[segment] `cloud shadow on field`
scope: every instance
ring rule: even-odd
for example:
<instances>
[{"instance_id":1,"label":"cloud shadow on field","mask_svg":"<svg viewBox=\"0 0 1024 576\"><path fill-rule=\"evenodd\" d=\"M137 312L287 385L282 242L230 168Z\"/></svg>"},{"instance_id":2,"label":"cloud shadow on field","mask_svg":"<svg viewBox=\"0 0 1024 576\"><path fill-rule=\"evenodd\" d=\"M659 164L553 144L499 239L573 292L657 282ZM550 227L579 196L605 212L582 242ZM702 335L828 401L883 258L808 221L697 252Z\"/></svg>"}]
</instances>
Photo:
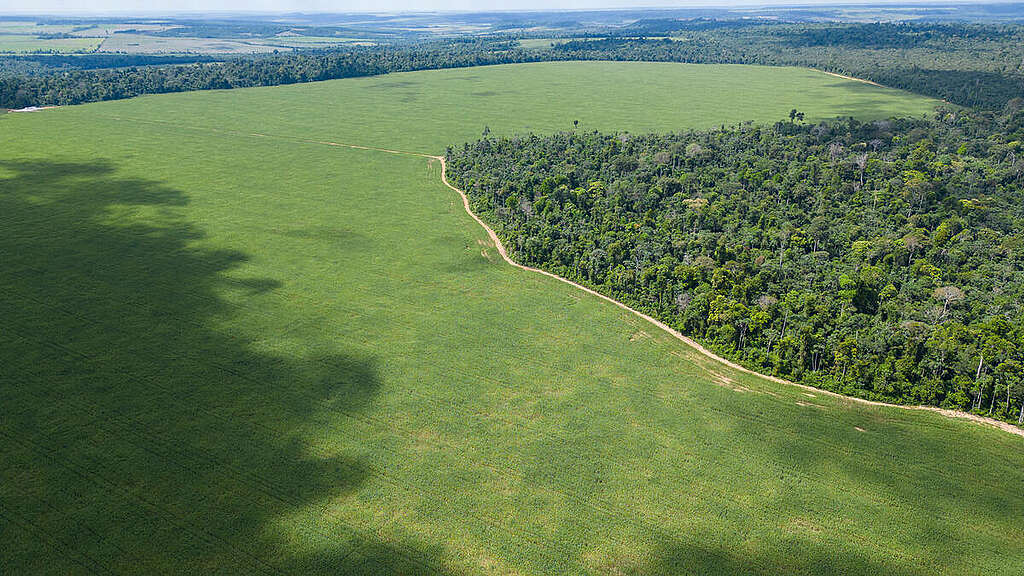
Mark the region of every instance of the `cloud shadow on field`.
<instances>
[{"instance_id":1,"label":"cloud shadow on field","mask_svg":"<svg viewBox=\"0 0 1024 576\"><path fill-rule=\"evenodd\" d=\"M806 574L811 575L822 574L852 576L875 576L883 574L894 576L924 575L924 572L909 572L878 563L867 558L845 551L838 551L814 542L804 540L792 549L781 549L769 554L758 552L742 552L741 543L736 542L736 552L702 546L675 545L661 550L654 565L641 571L646 575L667 575L690 574L704 576L765 576Z\"/></svg>"},{"instance_id":2,"label":"cloud shadow on field","mask_svg":"<svg viewBox=\"0 0 1024 576\"><path fill-rule=\"evenodd\" d=\"M760 457L777 464L787 477L778 481L762 478L771 496L759 501L760 517L773 519L782 532L781 550L761 553L762 564L776 568L767 573L833 574L932 574L936 565L944 567L942 573L963 573L976 569L996 574L995 566L1008 566L1020 561L999 552L1014 549L1014 544L1024 533L1012 519L1024 515L1024 498L1012 488L1024 480L1024 475L1012 455L1021 438L936 414L902 411L898 408L865 407L843 399L824 402L825 409L810 408L807 416L769 419L786 422L784 426L737 426L733 431L741 445L759 446Z\"/></svg>"},{"instance_id":3,"label":"cloud shadow on field","mask_svg":"<svg viewBox=\"0 0 1024 576\"><path fill-rule=\"evenodd\" d=\"M160 182L120 176L112 162L0 161L0 404L0 539L10 544L0 551L2 572L226 573L281 572L349 574L434 572L439 548L415 542L383 541L372 526L353 526L320 504L356 492L375 472L365 461L343 446L328 454L316 453L302 432L335 412L357 413L371 407L380 384L375 358L341 351L312 357L279 356L258 351L248 336L221 328L236 308L219 296L228 287L250 294L271 294L282 285L273 278L228 279L225 275L249 259L243 251L196 248L204 233L181 216L189 196ZM310 513L312 521L282 525L282 519Z\"/></svg>"}]
</instances>

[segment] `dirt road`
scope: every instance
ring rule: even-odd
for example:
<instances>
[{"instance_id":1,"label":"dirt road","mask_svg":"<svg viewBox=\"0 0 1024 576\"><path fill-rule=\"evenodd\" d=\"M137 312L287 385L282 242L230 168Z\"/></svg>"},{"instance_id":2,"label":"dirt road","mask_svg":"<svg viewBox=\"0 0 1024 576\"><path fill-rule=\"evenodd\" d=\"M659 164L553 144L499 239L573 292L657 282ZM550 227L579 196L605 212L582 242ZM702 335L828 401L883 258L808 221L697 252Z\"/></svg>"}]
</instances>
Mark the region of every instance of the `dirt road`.
<instances>
[{"instance_id":1,"label":"dirt road","mask_svg":"<svg viewBox=\"0 0 1024 576\"><path fill-rule=\"evenodd\" d=\"M505 248L495 232L471 210L467 195L461 190L450 183L447 178L446 162L444 157L417 154L440 161L442 169L442 180L445 185L460 195L466 212L485 230L501 256L508 264L521 269L545 275L570 285L613 304L651 323L694 349L701 354L738 371L758 376L782 384L798 387L819 394L827 395L853 402L869 405L934 412L950 417L964 419L996 427L1013 434L1024 436L1024 429L1009 423L968 413L929 406L916 406L900 405L857 398L797 383L773 376L761 374L746 368L716 354L662 322L625 304L582 285L544 270L523 265L516 262L509 257Z\"/></svg>"}]
</instances>

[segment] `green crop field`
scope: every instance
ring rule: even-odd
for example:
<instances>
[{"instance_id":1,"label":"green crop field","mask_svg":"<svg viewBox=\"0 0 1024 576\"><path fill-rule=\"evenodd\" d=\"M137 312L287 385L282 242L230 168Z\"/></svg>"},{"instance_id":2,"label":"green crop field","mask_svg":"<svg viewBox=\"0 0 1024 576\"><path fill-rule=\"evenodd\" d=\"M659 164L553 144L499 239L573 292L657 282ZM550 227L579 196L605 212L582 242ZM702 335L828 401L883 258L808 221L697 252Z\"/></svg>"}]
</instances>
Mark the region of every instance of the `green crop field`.
<instances>
[{"instance_id":1,"label":"green crop field","mask_svg":"<svg viewBox=\"0 0 1024 576\"><path fill-rule=\"evenodd\" d=\"M40 24L33 21L22 21L0 20L0 35L14 34L19 35L28 35L35 36L41 34L71 33L76 27L71 25Z\"/></svg>"},{"instance_id":2,"label":"green crop field","mask_svg":"<svg viewBox=\"0 0 1024 576\"><path fill-rule=\"evenodd\" d=\"M528 38L519 40L519 44L522 48L534 50L549 50L553 44L566 41L564 39L552 38Z\"/></svg>"},{"instance_id":3,"label":"green crop field","mask_svg":"<svg viewBox=\"0 0 1024 576\"><path fill-rule=\"evenodd\" d=\"M226 54L261 53L270 52L276 48L287 50L287 48L260 44L254 42L235 39L179 37L164 37L145 34L119 33L111 35L103 40L99 50L105 52L122 52L132 54L152 53L157 54L191 53Z\"/></svg>"},{"instance_id":4,"label":"green crop field","mask_svg":"<svg viewBox=\"0 0 1024 576\"><path fill-rule=\"evenodd\" d=\"M270 46L274 46L294 48L320 48L343 45L373 45L374 43L366 39L358 38L334 36L311 36L289 35L281 35L270 38L261 38L248 41L255 44L265 44Z\"/></svg>"},{"instance_id":5,"label":"green crop field","mask_svg":"<svg viewBox=\"0 0 1024 576\"><path fill-rule=\"evenodd\" d=\"M531 574L1021 574L1024 570L1024 437L932 413L869 406L767 381L714 363L629 313L552 279L507 266L427 158L326 145L327 141L433 153L478 136L485 125L495 133L580 129L651 131L781 119L794 106L812 118L926 113L936 102L800 69L615 63L554 63L412 73L272 88L175 94L0 116L0 523L0 574L140 573Z\"/></svg>"},{"instance_id":6,"label":"green crop field","mask_svg":"<svg viewBox=\"0 0 1024 576\"><path fill-rule=\"evenodd\" d=\"M937 101L898 91L845 80L807 69L727 65L716 66L663 63L610 62L571 62L500 66L407 73L252 90L183 93L171 96L143 97L98 108L105 114L203 127L210 126L248 133L261 130L278 135L441 154L447 145L478 139L485 125L495 134L573 129L573 120L580 120L579 130L626 130L637 133L711 127L748 121L771 122L786 119L793 107L805 112L809 121L844 116L871 119L895 115L918 116L931 113Z\"/></svg>"},{"instance_id":7,"label":"green crop field","mask_svg":"<svg viewBox=\"0 0 1024 576\"><path fill-rule=\"evenodd\" d=\"M41 39L34 35L0 34L0 53L12 53L16 54L39 52L77 53L94 51L102 43L102 38L87 38L81 37L69 38Z\"/></svg>"}]
</instances>

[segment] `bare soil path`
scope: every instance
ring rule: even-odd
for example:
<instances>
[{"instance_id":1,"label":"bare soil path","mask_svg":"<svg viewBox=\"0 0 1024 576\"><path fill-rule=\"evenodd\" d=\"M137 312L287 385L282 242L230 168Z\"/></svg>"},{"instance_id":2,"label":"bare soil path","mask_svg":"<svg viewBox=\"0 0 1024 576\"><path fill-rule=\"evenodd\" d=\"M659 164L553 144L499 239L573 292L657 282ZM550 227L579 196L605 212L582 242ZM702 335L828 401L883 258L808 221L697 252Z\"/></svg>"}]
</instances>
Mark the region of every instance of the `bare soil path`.
<instances>
[{"instance_id":1,"label":"bare soil path","mask_svg":"<svg viewBox=\"0 0 1024 576\"><path fill-rule=\"evenodd\" d=\"M460 195L466 212L485 229L500 255L508 264L521 269L545 275L570 285L613 304L651 323L705 356L738 371L757 376L782 384L788 385L850 401L870 405L915 410L931 411L950 417L964 419L996 427L1016 435L1024 436L1024 429L1006 422L969 413L930 406L914 405L903 405L867 400L801 384L777 377L756 372L733 362L716 354L662 322L623 303L585 286L544 270L519 264L509 257L504 246L494 231L472 211L466 194L461 190L450 183L447 178L445 157L417 154L440 161L442 169L442 182Z\"/></svg>"},{"instance_id":2,"label":"bare soil path","mask_svg":"<svg viewBox=\"0 0 1024 576\"><path fill-rule=\"evenodd\" d=\"M864 79L841 74L818 69L815 69L825 74L843 79L850 80L867 84L879 87L885 87L885 86L869 80Z\"/></svg>"},{"instance_id":3,"label":"bare soil path","mask_svg":"<svg viewBox=\"0 0 1024 576\"><path fill-rule=\"evenodd\" d=\"M902 405L863 399L809 386L751 370L718 355L664 323L621 302L585 286L544 270L520 264L509 257L506 249L494 230L472 211L468 197L465 192L451 184L447 177L447 166L445 157L425 153L390 149L346 143L216 129L172 122L109 116L120 121L128 121L171 124L191 129L262 138L272 138L297 142L418 157L440 162L442 183L462 197L464 209L486 232L504 261L514 267L546 276L567 284L621 308L649 322L706 357L738 371L770 380L774 382L841 399L848 402L875 406L934 412L948 417L968 420L997 428L1024 438L1024 428L994 419L960 411L921 405ZM846 78L840 75L826 72L835 76ZM854 78L849 79L872 83Z\"/></svg>"}]
</instances>

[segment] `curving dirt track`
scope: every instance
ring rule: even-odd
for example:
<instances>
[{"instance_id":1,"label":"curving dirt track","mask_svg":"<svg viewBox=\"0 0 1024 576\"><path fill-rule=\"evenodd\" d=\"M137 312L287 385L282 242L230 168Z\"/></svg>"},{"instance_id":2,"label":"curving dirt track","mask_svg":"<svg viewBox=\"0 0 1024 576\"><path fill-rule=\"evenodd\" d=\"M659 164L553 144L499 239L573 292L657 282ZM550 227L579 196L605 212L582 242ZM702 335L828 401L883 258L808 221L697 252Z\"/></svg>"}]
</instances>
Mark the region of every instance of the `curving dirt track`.
<instances>
[{"instance_id":1,"label":"curving dirt track","mask_svg":"<svg viewBox=\"0 0 1024 576\"><path fill-rule=\"evenodd\" d=\"M853 403L886 407L934 412L948 417L967 420L994 427L1024 438L1024 428L1005 422L969 413L930 406L894 404L857 398L763 374L744 367L716 354L662 322L623 303L585 286L544 270L520 264L509 257L505 247L493 229L472 211L467 195L460 189L451 184L447 177L447 166L445 157L425 153L390 149L346 143L225 130L186 125L164 121L147 120L109 116L114 119L150 123L158 122L177 125L204 131L220 132L262 138L273 138L305 143L418 157L440 162L442 183L461 196L465 211L485 230L504 261L510 265L520 269L541 274L565 283L617 306L651 323L706 357L738 371L757 376L782 384L797 387L814 393L827 395ZM825 72L836 76L841 75Z\"/></svg>"},{"instance_id":2,"label":"curving dirt track","mask_svg":"<svg viewBox=\"0 0 1024 576\"><path fill-rule=\"evenodd\" d=\"M519 264L509 257L503 244L494 231L472 211L466 194L448 181L445 158L441 156L432 156L424 154L415 154L440 161L441 165L442 180L445 185L459 194L462 199L465 210L478 224L484 228L504 261L515 267L547 276L563 282L613 304L651 323L692 348L703 355L738 371L758 376L782 384L794 386L807 390L862 404L934 412L950 417L964 419L992 426L1020 436L1024 436L1024 429L1009 423L964 412L929 406L901 405L868 400L845 395L801 384L770 375L762 374L746 368L716 354L662 322L623 303L580 284L544 270ZM393 153L402 153L389 150L380 150Z\"/></svg>"},{"instance_id":3,"label":"curving dirt track","mask_svg":"<svg viewBox=\"0 0 1024 576\"><path fill-rule=\"evenodd\" d=\"M843 79L850 80L884 88L887 87L872 81L868 80L851 76L841 74L818 69L813 69L825 74Z\"/></svg>"}]
</instances>

